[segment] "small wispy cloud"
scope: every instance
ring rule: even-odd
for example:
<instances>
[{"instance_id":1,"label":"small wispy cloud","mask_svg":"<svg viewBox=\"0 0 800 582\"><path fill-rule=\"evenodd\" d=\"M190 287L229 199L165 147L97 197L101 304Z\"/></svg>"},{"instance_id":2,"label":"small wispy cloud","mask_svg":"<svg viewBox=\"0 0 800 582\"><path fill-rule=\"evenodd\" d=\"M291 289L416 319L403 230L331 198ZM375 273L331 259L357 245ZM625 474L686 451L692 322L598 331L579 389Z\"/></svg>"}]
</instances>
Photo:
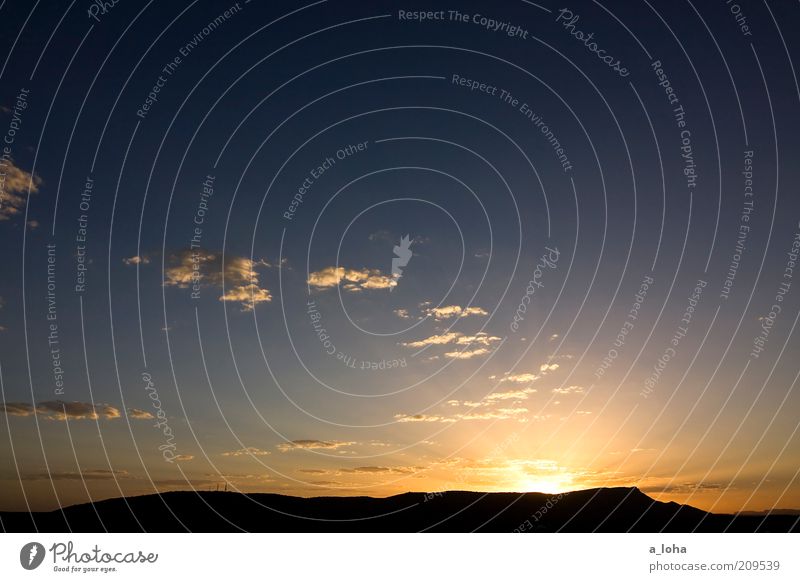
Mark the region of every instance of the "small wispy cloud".
<instances>
[{"instance_id":1,"label":"small wispy cloud","mask_svg":"<svg viewBox=\"0 0 800 582\"><path fill-rule=\"evenodd\" d=\"M400 345L404 347L416 348L420 348L432 345L447 345L452 344L466 346L474 344L488 346L500 341L501 337L491 336L484 332L480 332L474 335L465 335L459 332L446 332L448 333L434 335L418 340L410 342L401 342Z\"/></svg>"},{"instance_id":2,"label":"small wispy cloud","mask_svg":"<svg viewBox=\"0 0 800 582\"><path fill-rule=\"evenodd\" d=\"M326 441L307 439L300 440L295 440L277 445L278 450L282 452L288 452L294 450L334 450L339 448L356 444L355 442L335 441Z\"/></svg>"},{"instance_id":3,"label":"small wispy cloud","mask_svg":"<svg viewBox=\"0 0 800 582\"><path fill-rule=\"evenodd\" d=\"M28 474L22 474L21 480L75 481L84 480L90 481L97 480L110 480L129 477L128 471L123 470L90 469L81 471L56 471Z\"/></svg>"},{"instance_id":4,"label":"small wispy cloud","mask_svg":"<svg viewBox=\"0 0 800 582\"><path fill-rule=\"evenodd\" d=\"M552 392L558 394L580 394L584 393L584 387L576 385L570 386L552 389Z\"/></svg>"},{"instance_id":5,"label":"small wispy cloud","mask_svg":"<svg viewBox=\"0 0 800 582\"><path fill-rule=\"evenodd\" d=\"M154 419L154 415L147 411L135 408L128 408L128 415L130 418L137 419L141 420Z\"/></svg>"},{"instance_id":6,"label":"small wispy cloud","mask_svg":"<svg viewBox=\"0 0 800 582\"><path fill-rule=\"evenodd\" d=\"M0 183L0 221L9 220L22 213L27 202L27 196L30 188L30 193L37 193L42 182L41 178L18 167L13 160L5 158L0 163L2 171L2 179Z\"/></svg>"},{"instance_id":7,"label":"small wispy cloud","mask_svg":"<svg viewBox=\"0 0 800 582\"><path fill-rule=\"evenodd\" d=\"M68 402L57 400L55 401L43 401L34 406L28 403L12 402L0 404L0 410L9 415L23 417L37 415L50 420L81 420L114 419L122 417L119 409L111 405L98 403L96 404L76 401Z\"/></svg>"},{"instance_id":8,"label":"small wispy cloud","mask_svg":"<svg viewBox=\"0 0 800 582\"><path fill-rule=\"evenodd\" d=\"M254 447L245 447L245 448L229 451L223 452L221 456L228 457L255 456L263 456L270 455L272 452Z\"/></svg>"},{"instance_id":9,"label":"small wispy cloud","mask_svg":"<svg viewBox=\"0 0 800 582\"><path fill-rule=\"evenodd\" d=\"M488 354L490 350L486 348L475 348L477 349L469 350L455 351L445 352L444 356L451 359L457 359L459 360L470 359Z\"/></svg>"},{"instance_id":10,"label":"small wispy cloud","mask_svg":"<svg viewBox=\"0 0 800 582\"><path fill-rule=\"evenodd\" d=\"M472 316L487 316L488 312L482 308L475 306L464 307L457 305L448 305L450 306L431 307L424 309L424 313L438 321L457 317L460 318Z\"/></svg>"},{"instance_id":11,"label":"small wispy cloud","mask_svg":"<svg viewBox=\"0 0 800 582\"><path fill-rule=\"evenodd\" d=\"M150 263L150 259L145 255L134 255L134 256L123 258L122 262L127 266L146 265Z\"/></svg>"},{"instance_id":12,"label":"small wispy cloud","mask_svg":"<svg viewBox=\"0 0 800 582\"><path fill-rule=\"evenodd\" d=\"M386 275L377 269L349 269L342 267L330 266L310 273L307 280L308 285L318 290L330 289L341 284L343 289L350 292L359 292L365 290L391 289L397 285L396 279L390 275Z\"/></svg>"}]
</instances>

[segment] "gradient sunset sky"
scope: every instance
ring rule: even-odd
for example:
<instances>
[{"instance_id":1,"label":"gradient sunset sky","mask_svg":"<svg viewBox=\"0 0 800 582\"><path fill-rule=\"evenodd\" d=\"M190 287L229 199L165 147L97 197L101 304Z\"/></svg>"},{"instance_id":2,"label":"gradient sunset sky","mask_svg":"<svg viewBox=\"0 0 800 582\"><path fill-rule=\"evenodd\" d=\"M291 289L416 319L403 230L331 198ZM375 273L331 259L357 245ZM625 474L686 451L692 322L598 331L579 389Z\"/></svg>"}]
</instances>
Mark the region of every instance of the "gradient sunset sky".
<instances>
[{"instance_id":1,"label":"gradient sunset sky","mask_svg":"<svg viewBox=\"0 0 800 582\"><path fill-rule=\"evenodd\" d=\"M92 14L87 2L52 7L15 0L0 4L0 133L6 138L2 169L0 313L0 510L41 510L96 499L179 489L223 488L302 495L387 495L408 491L565 491L592 487L636 486L653 497L720 512L800 507L800 418L797 255L800 243L798 54L798 5L745 3L747 31L726 3L467 2L132 2ZM422 22L411 13L434 11Z\"/></svg>"}]
</instances>

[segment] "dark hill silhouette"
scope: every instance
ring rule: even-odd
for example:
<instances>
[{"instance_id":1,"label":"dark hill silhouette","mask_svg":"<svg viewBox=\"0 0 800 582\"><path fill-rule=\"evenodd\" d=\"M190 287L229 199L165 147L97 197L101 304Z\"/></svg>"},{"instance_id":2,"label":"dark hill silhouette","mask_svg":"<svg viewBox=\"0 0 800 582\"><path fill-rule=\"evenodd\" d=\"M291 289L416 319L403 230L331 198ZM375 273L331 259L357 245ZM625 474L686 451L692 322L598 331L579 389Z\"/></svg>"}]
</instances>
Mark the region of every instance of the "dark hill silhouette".
<instances>
[{"instance_id":1,"label":"dark hill silhouette","mask_svg":"<svg viewBox=\"0 0 800 582\"><path fill-rule=\"evenodd\" d=\"M637 489L620 487L576 491L559 496L539 493L483 493L454 491L437 494L407 493L384 498L362 497L325 497L305 498L271 494L246 494L223 492L178 492L114 499L68 507L62 510L34 513L0 512L2 528L10 532L139 532L234 532L411 532L424 531L447 532L508 532L519 531L542 532L688 532L753 531L776 532L796 531L798 517L789 515L734 515L712 514L690 506L655 501Z\"/></svg>"}]
</instances>

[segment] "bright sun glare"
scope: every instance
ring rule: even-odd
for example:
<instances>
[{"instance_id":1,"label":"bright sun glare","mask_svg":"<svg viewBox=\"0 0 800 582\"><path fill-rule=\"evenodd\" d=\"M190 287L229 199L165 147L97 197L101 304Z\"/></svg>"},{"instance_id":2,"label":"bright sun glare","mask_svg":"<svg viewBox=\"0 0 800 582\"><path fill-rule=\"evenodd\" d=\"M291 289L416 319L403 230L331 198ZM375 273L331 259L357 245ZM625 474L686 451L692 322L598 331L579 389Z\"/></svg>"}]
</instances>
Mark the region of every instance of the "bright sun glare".
<instances>
[{"instance_id":1,"label":"bright sun glare","mask_svg":"<svg viewBox=\"0 0 800 582\"><path fill-rule=\"evenodd\" d=\"M563 480L556 477L527 477L519 481L519 489L524 492L555 493L563 492L569 490L570 486Z\"/></svg>"}]
</instances>

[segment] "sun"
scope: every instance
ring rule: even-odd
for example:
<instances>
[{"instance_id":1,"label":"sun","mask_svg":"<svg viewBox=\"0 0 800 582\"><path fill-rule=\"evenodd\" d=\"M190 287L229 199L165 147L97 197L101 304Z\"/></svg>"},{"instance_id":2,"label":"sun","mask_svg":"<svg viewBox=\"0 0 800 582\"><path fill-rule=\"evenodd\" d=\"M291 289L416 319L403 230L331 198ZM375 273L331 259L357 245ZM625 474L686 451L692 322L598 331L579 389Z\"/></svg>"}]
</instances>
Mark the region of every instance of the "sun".
<instances>
[{"instance_id":1,"label":"sun","mask_svg":"<svg viewBox=\"0 0 800 582\"><path fill-rule=\"evenodd\" d=\"M528 476L519 480L517 487L521 492L534 492L551 494L564 492L570 490L570 484L566 479L557 476L537 477L532 477Z\"/></svg>"}]
</instances>

